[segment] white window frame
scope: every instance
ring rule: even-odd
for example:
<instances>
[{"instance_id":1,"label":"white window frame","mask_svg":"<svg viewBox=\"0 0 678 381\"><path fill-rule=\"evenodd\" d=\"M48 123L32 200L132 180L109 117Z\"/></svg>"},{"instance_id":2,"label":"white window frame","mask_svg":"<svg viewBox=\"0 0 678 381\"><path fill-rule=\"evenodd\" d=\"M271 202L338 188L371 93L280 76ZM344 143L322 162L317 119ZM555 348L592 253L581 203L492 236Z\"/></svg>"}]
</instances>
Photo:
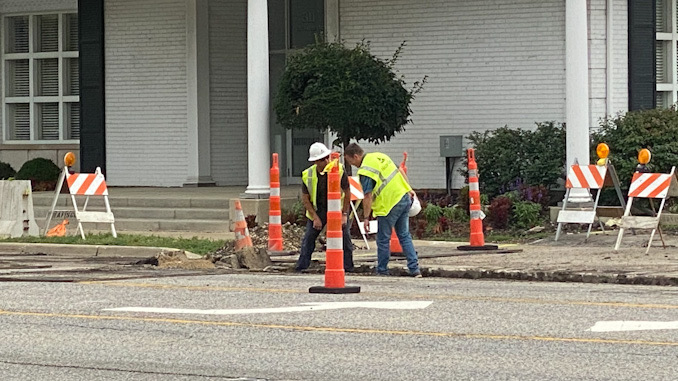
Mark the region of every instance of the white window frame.
<instances>
[{"instance_id":1,"label":"white window frame","mask_svg":"<svg viewBox=\"0 0 678 381\"><path fill-rule=\"evenodd\" d=\"M678 103L678 17L676 0L665 0L661 1L656 1L657 11L656 13L657 17L662 17L667 31L656 31L656 43L665 45L664 56L656 59L663 59L665 75L665 80L661 82L661 78L657 78L656 91L657 107L669 107ZM658 9L662 3L665 9ZM660 24L658 19L657 25Z\"/></svg>"},{"instance_id":2,"label":"white window frame","mask_svg":"<svg viewBox=\"0 0 678 381\"><path fill-rule=\"evenodd\" d=\"M61 11L10 13L0 15L0 66L2 82L0 107L2 107L2 144L15 145L40 144L79 144L79 139L65 139L67 122L67 105L71 103L79 103L80 99L79 95L64 95L64 88L67 75L65 61L79 58L79 50L73 51L64 51L64 30L65 18L69 15L77 15L77 10L63 10ZM6 62L19 59L29 59L29 97L7 97ZM39 59L58 59L58 94L54 96L40 96L36 95L35 72L35 62ZM58 15L58 49L54 52L34 52L36 25L37 16ZM7 20L11 17L29 17L29 24L28 53L6 53L6 35ZM30 119L30 140L9 140L8 111L8 105L13 103L28 103ZM38 139L37 108L39 103L57 103L59 108L59 139L50 140Z\"/></svg>"}]
</instances>

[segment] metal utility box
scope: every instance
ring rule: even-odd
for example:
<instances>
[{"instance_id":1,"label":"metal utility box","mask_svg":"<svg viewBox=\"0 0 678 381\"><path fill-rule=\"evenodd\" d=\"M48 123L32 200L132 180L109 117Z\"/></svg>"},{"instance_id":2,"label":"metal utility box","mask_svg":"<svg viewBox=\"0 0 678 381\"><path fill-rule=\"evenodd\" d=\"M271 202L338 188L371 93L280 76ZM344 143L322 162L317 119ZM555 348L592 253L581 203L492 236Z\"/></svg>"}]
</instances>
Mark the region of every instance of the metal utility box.
<instances>
[{"instance_id":1,"label":"metal utility box","mask_svg":"<svg viewBox=\"0 0 678 381\"><path fill-rule=\"evenodd\" d=\"M462 146L463 135L449 135L445 136L440 136L440 157L463 157L465 153Z\"/></svg>"}]
</instances>

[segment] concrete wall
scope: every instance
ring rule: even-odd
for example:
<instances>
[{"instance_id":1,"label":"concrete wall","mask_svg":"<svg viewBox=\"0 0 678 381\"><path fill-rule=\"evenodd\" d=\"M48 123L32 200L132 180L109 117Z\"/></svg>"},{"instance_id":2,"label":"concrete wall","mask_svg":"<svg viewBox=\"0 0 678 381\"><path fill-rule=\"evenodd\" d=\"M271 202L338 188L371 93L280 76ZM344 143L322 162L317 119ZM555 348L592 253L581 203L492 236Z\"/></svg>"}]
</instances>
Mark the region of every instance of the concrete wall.
<instances>
[{"instance_id":1,"label":"concrete wall","mask_svg":"<svg viewBox=\"0 0 678 381\"><path fill-rule=\"evenodd\" d=\"M439 135L467 135L471 132L498 128L507 125L513 128L534 128L534 122L552 120L564 123L565 113L565 2L561 0L528 0L428 1L424 3L401 0L366 1L346 0L340 3L340 37L350 43L364 39L370 41L373 53L383 58L389 58L402 41L408 42L396 66L409 85L428 74L429 81L413 103L413 124L406 127L407 131L395 137L391 142L374 147L365 144L367 150L381 150L400 162L403 150L409 153L408 169L415 188L445 188L445 161L439 155ZM591 0L590 30L591 58L591 126L597 126L597 119L606 116L605 99L605 0ZM627 101L626 72L626 6L623 0L615 0L615 65L614 112L625 109ZM458 176L453 181L453 188L462 187L464 179Z\"/></svg>"},{"instance_id":2,"label":"concrete wall","mask_svg":"<svg viewBox=\"0 0 678 381\"><path fill-rule=\"evenodd\" d=\"M187 4L185 0L106 0L105 5L105 73L107 169L108 183L115 186L180 186L187 180L187 65L186 22Z\"/></svg>"},{"instance_id":3,"label":"concrete wall","mask_svg":"<svg viewBox=\"0 0 678 381\"><path fill-rule=\"evenodd\" d=\"M212 178L220 185L246 185L248 180L247 167L247 15L247 0L235 0L229 1L209 0L210 43L210 83L211 133L211 156Z\"/></svg>"},{"instance_id":4,"label":"concrete wall","mask_svg":"<svg viewBox=\"0 0 678 381\"><path fill-rule=\"evenodd\" d=\"M47 144L23 144L19 145L9 144L3 144L4 134L0 134L0 161L9 163L17 172L25 162L31 159L39 157L50 159L59 166L63 166L63 157L67 151L72 151L78 156L79 150L77 144L57 144L53 145ZM77 11L77 0L0 0L0 15L29 13L55 11ZM0 121L3 116L4 107L0 107ZM74 168L75 171L79 170L79 163ZM4 89L4 84L0 83L0 88Z\"/></svg>"}]
</instances>

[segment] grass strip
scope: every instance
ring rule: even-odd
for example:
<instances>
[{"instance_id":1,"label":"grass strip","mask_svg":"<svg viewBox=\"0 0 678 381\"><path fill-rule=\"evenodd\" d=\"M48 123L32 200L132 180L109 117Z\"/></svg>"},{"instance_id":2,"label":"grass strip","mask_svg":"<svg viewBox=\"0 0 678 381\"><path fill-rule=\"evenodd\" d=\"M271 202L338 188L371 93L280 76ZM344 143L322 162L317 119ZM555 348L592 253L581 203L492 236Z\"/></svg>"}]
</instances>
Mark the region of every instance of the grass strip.
<instances>
[{"instance_id":1,"label":"grass strip","mask_svg":"<svg viewBox=\"0 0 678 381\"><path fill-rule=\"evenodd\" d=\"M37 243L70 244L105 245L118 246L133 246L156 247L163 247L179 249L202 255L213 252L224 246L224 241L218 241L194 237L192 238L178 238L140 235L118 234L118 238L114 238L111 234L100 233L98 234L86 234L86 240L82 240L79 236L53 237L25 237L0 239L1 242Z\"/></svg>"}]
</instances>

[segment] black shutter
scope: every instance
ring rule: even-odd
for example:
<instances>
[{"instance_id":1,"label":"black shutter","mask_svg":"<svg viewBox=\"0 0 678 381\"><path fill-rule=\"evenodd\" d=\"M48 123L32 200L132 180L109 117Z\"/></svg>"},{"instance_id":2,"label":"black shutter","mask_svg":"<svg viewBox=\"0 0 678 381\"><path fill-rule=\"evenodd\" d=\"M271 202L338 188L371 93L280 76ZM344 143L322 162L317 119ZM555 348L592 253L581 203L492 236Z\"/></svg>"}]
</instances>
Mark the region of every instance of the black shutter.
<instances>
[{"instance_id":1,"label":"black shutter","mask_svg":"<svg viewBox=\"0 0 678 381\"><path fill-rule=\"evenodd\" d=\"M629 62L629 110L651 109L656 107L656 67L655 46L656 40L655 33L655 0L628 0L629 22L628 52Z\"/></svg>"},{"instance_id":2,"label":"black shutter","mask_svg":"<svg viewBox=\"0 0 678 381\"><path fill-rule=\"evenodd\" d=\"M104 0L78 0L79 39L80 95L80 161L81 171L85 173L92 173L97 167L101 167L102 171L106 171L105 138L104 56Z\"/></svg>"}]
</instances>

